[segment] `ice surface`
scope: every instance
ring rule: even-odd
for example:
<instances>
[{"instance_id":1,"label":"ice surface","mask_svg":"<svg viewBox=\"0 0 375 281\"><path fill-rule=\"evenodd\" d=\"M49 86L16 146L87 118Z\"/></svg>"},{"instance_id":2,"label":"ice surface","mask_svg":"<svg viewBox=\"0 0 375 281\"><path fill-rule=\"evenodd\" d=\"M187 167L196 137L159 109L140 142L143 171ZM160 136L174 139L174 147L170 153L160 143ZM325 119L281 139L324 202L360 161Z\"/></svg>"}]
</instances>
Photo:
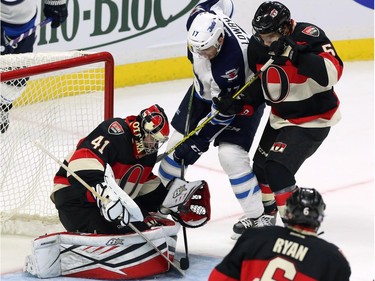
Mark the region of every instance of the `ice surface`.
<instances>
[{"instance_id":1,"label":"ice surface","mask_svg":"<svg viewBox=\"0 0 375 281\"><path fill-rule=\"evenodd\" d=\"M340 246L352 266L352 281L368 281L374 279L374 125L374 76L373 61L346 63L342 79L335 88L341 101L342 121L332 129L329 136L317 152L305 162L296 175L297 183L301 186L317 188L322 194L327 204L326 217L321 228L324 233L320 237ZM218 161L216 148L211 147L194 166L190 167L186 173L186 180L206 179L210 187L212 202L212 220L202 228L188 230L190 265L183 280L206 280L211 270L232 247L234 243L230 238L232 226L241 215L241 210L230 188L228 180L222 170ZM124 116L137 113L142 109L156 102L163 107L171 118L191 82L191 78L160 83L143 85L116 90L115 104L115 116ZM7 281L20 280L37 280L36 278L21 272L25 256L31 252L31 242L34 237L3 235L1 241L1 280ZM143 280L176 280L180 279L176 272L172 271L166 274ZM178 257L183 256L184 251L182 231L177 244ZM252 156L268 113L264 117L250 154ZM79 281L83 279L59 277L51 280L62 281L72 280Z\"/></svg>"}]
</instances>

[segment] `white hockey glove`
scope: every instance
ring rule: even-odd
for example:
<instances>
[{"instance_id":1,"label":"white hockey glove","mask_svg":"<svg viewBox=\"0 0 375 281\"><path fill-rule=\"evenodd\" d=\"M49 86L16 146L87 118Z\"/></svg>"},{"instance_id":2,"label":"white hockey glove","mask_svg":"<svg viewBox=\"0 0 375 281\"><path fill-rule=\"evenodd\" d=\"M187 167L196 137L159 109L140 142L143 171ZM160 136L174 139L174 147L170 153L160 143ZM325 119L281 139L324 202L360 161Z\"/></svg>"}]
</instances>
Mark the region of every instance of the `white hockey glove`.
<instances>
[{"instance_id":1,"label":"white hockey glove","mask_svg":"<svg viewBox=\"0 0 375 281\"><path fill-rule=\"evenodd\" d=\"M120 220L121 225L126 226L129 222L130 218L128 210L124 207L118 195L114 192L110 186L108 186L106 182L96 184L95 188L96 192L101 195L100 196L107 200L102 200L101 198L94 196L97 202L97 205L100 209L101 213L105 219L111 222L118 220Z\"/></svg>"},{"instance_id":2,"label":"white hockey glove","mask_svg":"<svg viewBox=\"0 0 375 281\"><path fill-rule=\"evenodd\" d=\"M130 222L137 221L143 221L144 219L142 212L137 204L116 182L112 169L108 163L106 167L104 178L105 182L110 189L113 194L117 195L123 207L128 211L128 215L130 215Z\"/></svg>"},{"instance_id":3,"label":"white hockey glove","mask_svg":"<svg viewBox=\"0 0 375 281\"><path fill-rule=\"evenodd\" d=\"M199 181L189 182L176 178L168 184L169 191L159 210L161 214L170 214L174 220L178 221L182 225L186 227L194 228L202 226L210 220L211 209L210 208L210 195L208 185L205 181L201 180Z\"/></svg>"},{"instance_id":4,"label":"white hockey glove","mask_svg":"<svg viewBox=\"0 0 375 281\"><path fill-rule=\"evenodd\" d=\"M104 182L100 183L95 186L95 190L100 196L100 197L93 194L104 218L110 222L117 221L123 226L125 226L134 221L143 221L144 219L143 215L139 207L129 195L122 189L117 184L111 167L107 164L104 177Z\"/></svg>"}]
</instances>

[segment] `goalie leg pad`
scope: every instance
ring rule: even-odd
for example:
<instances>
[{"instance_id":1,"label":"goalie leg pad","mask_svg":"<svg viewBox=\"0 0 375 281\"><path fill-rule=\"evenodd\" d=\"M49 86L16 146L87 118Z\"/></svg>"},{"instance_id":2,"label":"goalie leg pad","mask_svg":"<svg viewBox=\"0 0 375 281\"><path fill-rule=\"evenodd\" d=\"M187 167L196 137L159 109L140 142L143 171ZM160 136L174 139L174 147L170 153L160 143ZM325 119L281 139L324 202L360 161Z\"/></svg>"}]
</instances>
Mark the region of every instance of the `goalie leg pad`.
<instances>
[{"instance_id":1,"label":"goalie leg pad","mask_svg":"<svg viewBox=\"0 0 375 281\"><path fill-rule=\"evenodd\" d=\"M26 257L26 263L25 270L33 275L43 278L56 277L61 275L75 277L113 280L120 279L124 280L142 278L166 272L170 269L170 264L142 237L137 234L113 235L81 234L64 232L42 236L34 240L33 245L33 255ZM154 243L169 260L173 261L176 247L177 236L180 226L169 219L165 225L143 232L146 237Z\"/></svg>"},{"instance_id":2,"label":"goalie leg pad","mask_svg":"<svg viewBox=\"0 0 375 281\"><path fill-rule=\"evenodd\" d=\"M40 278L49 278L59 276L61 275L60 245L60 237L57 235L53 235L51 236L45 236L45 238L41 240L36 239L33 243L33 254L26 257L24 271L28 272Z\"/></svg>"}]
</instances>

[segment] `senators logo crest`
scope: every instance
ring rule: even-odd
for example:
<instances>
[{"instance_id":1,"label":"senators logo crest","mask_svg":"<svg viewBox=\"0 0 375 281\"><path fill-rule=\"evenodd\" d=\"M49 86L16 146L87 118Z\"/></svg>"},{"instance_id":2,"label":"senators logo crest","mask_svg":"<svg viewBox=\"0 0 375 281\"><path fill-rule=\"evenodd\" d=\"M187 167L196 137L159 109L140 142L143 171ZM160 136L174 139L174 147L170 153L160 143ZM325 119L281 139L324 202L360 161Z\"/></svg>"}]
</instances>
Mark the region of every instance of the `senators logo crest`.
<instances>
[{"instance_id":1,"label":"senators logo crest","mask_svg":"<svg viewBox=\"0 0 375 281\"><path fill-rule=\"evenodd\" d=\"M319 37L320 33L318 28L314 26L309 26L305 28L302 32L303 33L310 36L315 37Z\"/></svg>"},{"instance_id":2,"label":"senators logo crest","mask_svg":"<svg viewBox=\"0 0 375 281\"><path fill-rule=\"evenodd\" d=\"M285 149L287 146L287 144L280 142L275 142L272 146L270 150L274 152L276 152L283 153Z\"/></svg>"},{"instance_id":3,"label":"senators logo crest","mask_svg":"<svg viewBox=\"0 0 375 281\"><path fill-rule=\"evenodd\" d=\"M119 135L124 133L123 127L116 121L112 123L111 123L108 129L108 133L114 135Z\"/></svg>"}]
</instances>

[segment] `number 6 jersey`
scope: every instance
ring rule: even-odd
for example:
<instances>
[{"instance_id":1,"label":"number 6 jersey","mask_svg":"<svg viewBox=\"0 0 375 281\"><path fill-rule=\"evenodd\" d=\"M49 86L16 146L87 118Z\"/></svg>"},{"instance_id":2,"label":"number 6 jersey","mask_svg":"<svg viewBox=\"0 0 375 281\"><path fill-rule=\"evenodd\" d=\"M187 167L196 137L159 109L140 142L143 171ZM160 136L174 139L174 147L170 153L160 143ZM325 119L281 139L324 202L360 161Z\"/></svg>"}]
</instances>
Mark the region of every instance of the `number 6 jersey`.
<instances>
[{"instance_id":1,"label":"number 6 jersey","mask_svg":"<svg viewBox=\"0 0 375 281\"><path fill-rule=\"evenodd\" d=\"M305 230L276 226L261 228L250 228L241 236L231 251L223 260L220 264L216 266L209 277L209 281L232 281L236 280L247 281L268 281L272 280L285 281L289 280L294 281L348 281L351 273L349 264L337 246L317 237L315 232Z\"/></svg>"}]
</instances>

